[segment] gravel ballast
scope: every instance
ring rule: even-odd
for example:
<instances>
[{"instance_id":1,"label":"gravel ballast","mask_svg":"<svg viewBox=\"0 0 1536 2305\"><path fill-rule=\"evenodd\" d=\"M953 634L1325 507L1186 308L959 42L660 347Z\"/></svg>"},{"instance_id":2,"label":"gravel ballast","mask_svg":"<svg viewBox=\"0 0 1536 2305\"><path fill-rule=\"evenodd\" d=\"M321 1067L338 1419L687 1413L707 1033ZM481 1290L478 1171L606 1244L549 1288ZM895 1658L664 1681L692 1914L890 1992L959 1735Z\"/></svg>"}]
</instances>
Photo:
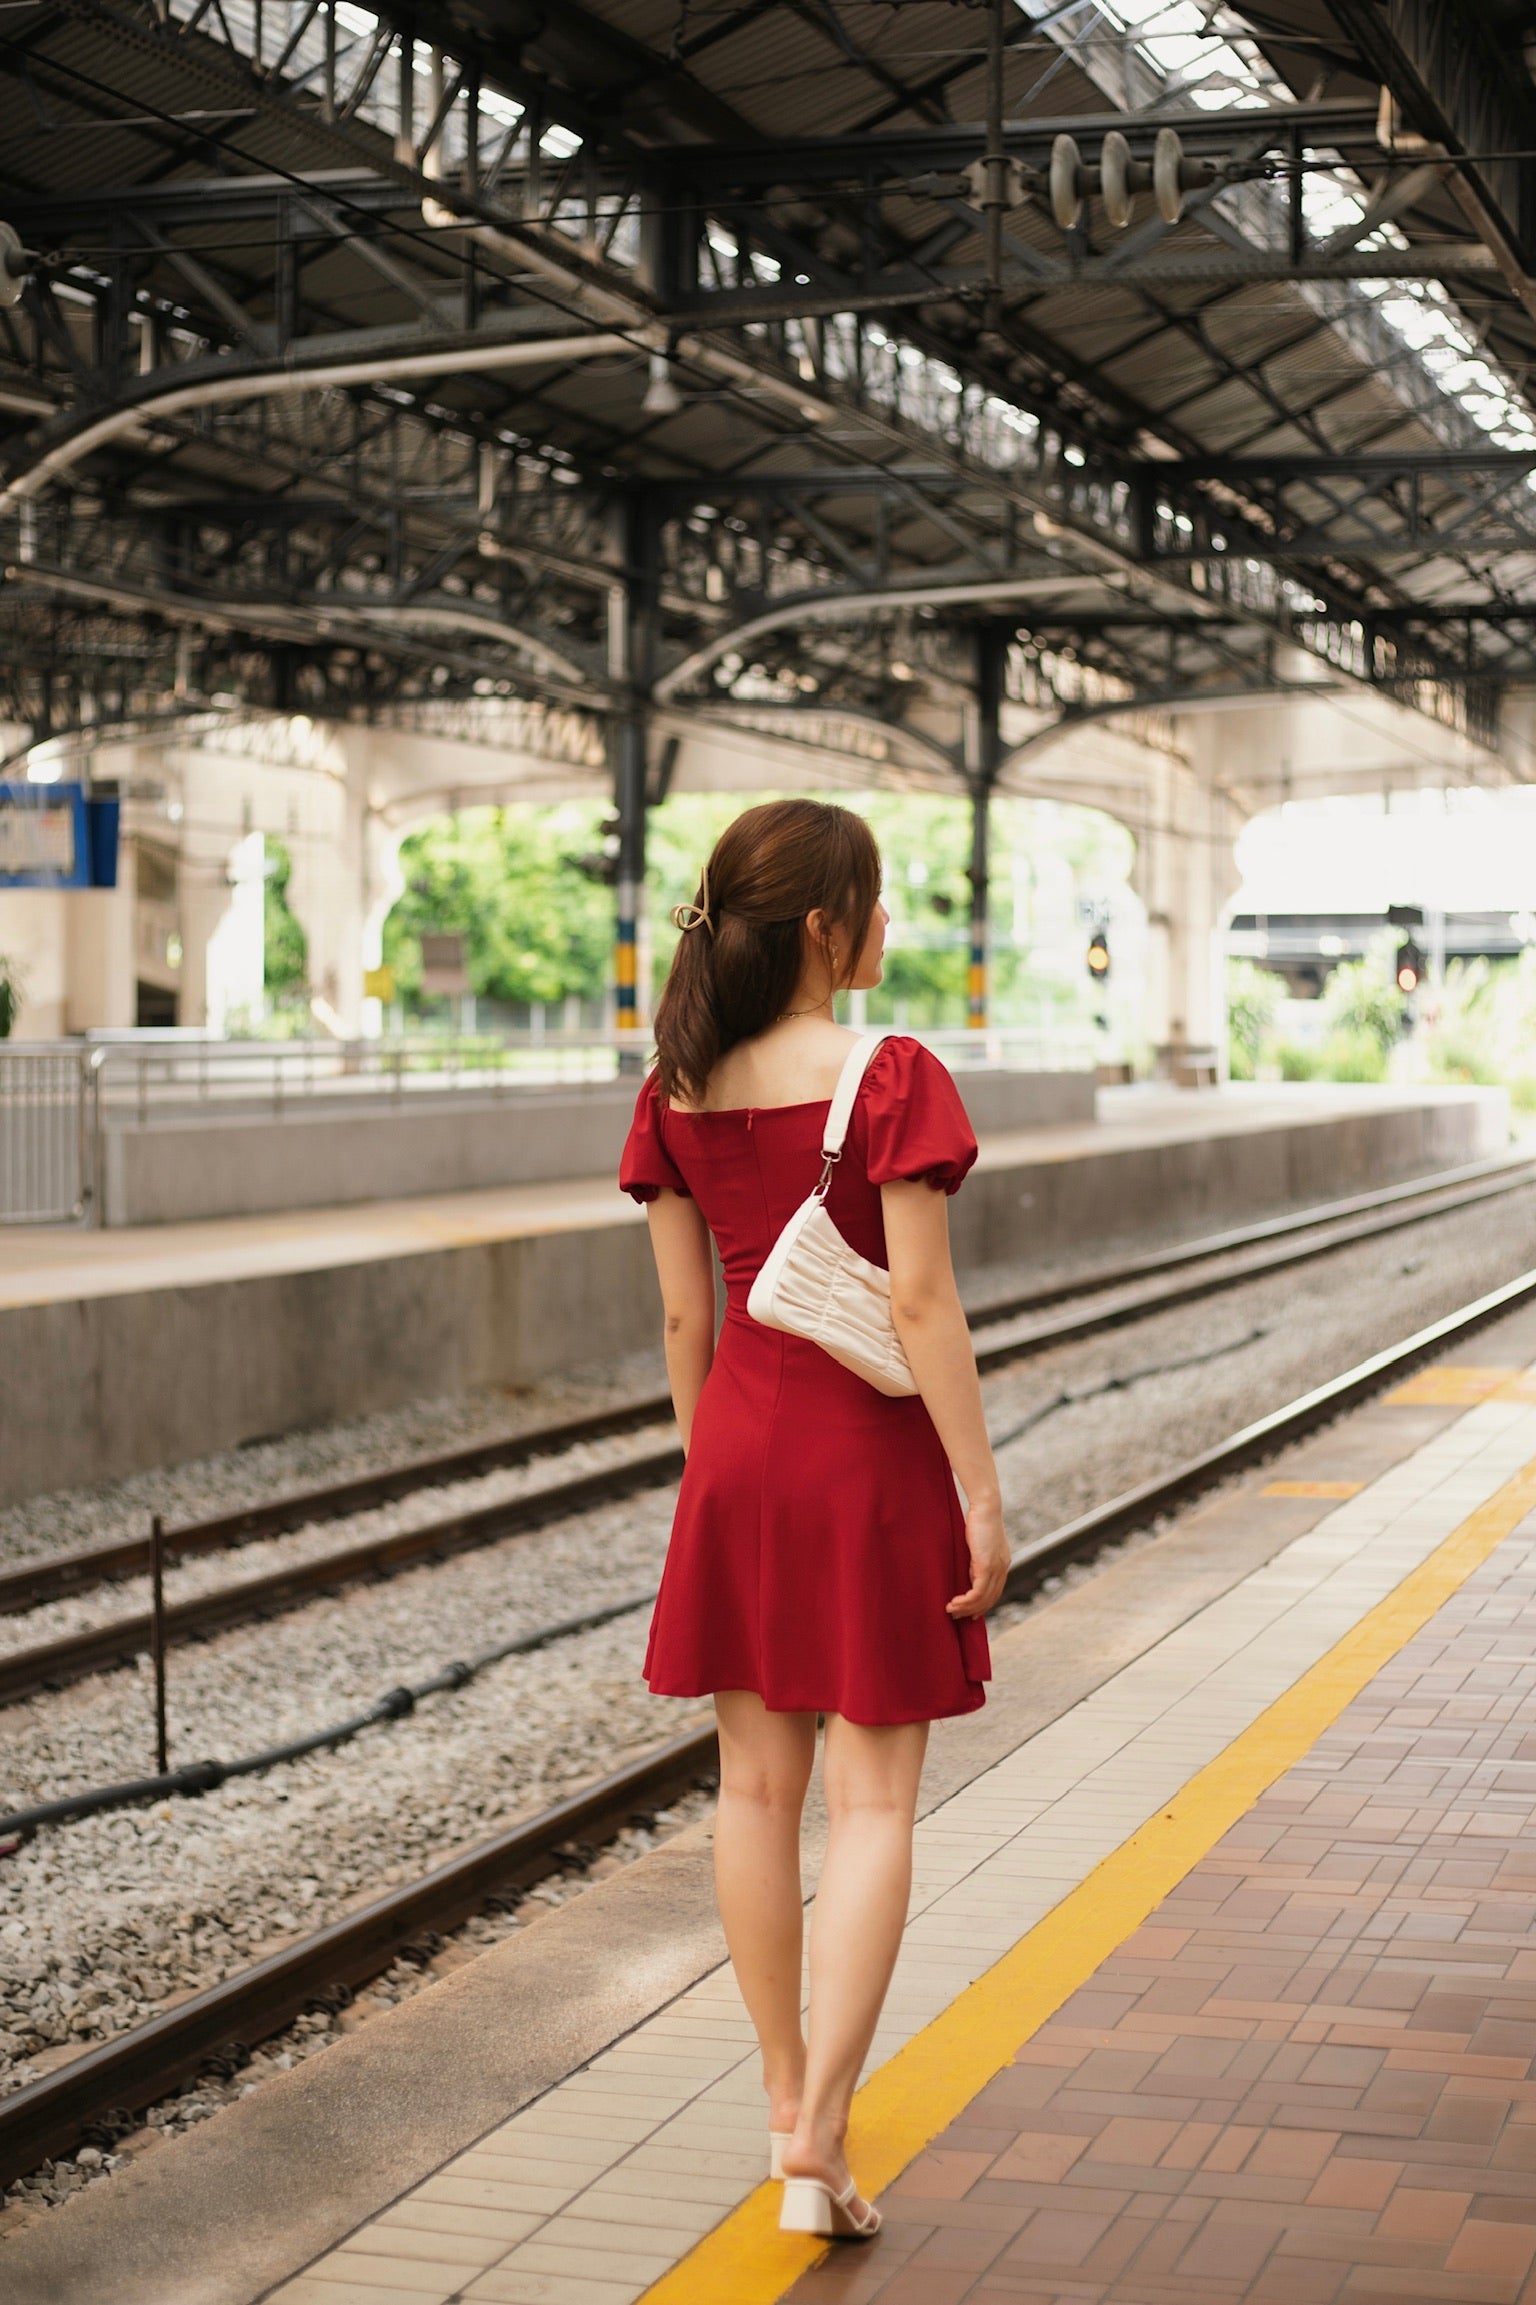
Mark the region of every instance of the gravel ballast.
<instances>
[{"instance_id":1,"label":"gravel ballast","mask_svg":"<svg viewBox=\"0 0 1536 2305\"><path fill-rule=\"evenodd\" d=\"M521 1434L626 1401L665 1393L665 1366L659 1350L614 1359L530 1385L413 1402L397 1409L248 1444L234 1450L78 1490L40 1494L0 1508L0 1570L146 1532L151 1515L160 1513L169 1529L267 1502L276 1496L373 1473L418 1459Z\"/></svg>"},{"instance_id":2,"label":"gravel ballast","mask_svg":"<svg viewBox=\"0 0 1536 2305\"><path fill-rule=\"evenodd\" d=\"M670 1422L581 1444L532 1463L428 1488L345 1519L313 1523L276 1537L242 1543L229 1549L172 1560L163 1580L168 1605L266 1576L277 1570L329 1557L353 1545L425 1527L497 1504L535 1496L573 1479L642 1459L659 1447L676 1446L676 1429ZM141 1574L0 1619L0 1657L135 1615L147 1606L147 1578Z\"/></svg>"}]
</instances>

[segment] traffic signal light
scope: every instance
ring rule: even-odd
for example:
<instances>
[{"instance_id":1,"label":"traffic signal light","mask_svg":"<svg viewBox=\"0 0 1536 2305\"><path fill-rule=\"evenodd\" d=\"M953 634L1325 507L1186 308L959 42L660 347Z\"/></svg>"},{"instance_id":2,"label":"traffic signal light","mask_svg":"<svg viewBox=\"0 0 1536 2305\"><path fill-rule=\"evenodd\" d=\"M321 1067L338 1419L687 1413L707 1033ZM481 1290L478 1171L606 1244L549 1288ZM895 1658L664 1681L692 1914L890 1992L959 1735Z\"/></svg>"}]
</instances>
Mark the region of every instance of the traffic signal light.
<instances>
[{"instance_id":1,"label":"traffic signal light","mask_svg":"<svg viewBox=\"0 0 1536 2305\"><path fill-rule=\"evenodd\" d=\"M1110 967L1110 957L1106 933L1100 928L1092 933L1087 952L1087 965L1091 978L1098 983L1106 981Z\"/></svg>"},{"instance_id":2,"label":"traffic signal light","mask_svg":"<svg viewBox=\"0 0 1536 2305\"><path fill-rule=\"evenodd\" d=\"M1417 990L1423 974L1423 955L1413 936L1408 936L1399 948L1397 959L1396 980L1398 989L1407 996Z\"/></svg>"}]
</instances>

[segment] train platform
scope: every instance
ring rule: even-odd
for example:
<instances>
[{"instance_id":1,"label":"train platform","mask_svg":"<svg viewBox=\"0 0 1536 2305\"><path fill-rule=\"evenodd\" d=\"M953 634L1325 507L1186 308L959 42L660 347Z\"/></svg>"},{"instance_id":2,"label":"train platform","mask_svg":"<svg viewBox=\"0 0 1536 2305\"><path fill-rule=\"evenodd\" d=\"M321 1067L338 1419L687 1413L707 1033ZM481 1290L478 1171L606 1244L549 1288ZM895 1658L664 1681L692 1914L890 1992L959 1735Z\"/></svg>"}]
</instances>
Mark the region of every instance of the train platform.
<instances>
[{"instance_id":1,"label":"train platform","mask_svg":"<svg viewBox=\"0 0 1536 2305\"><path fill-rule=\"evenodd\" d=\"M856 2106L850 2155L887 2219L876 2243L835 2248L778 2234L752 2040L709 1910L707 1826L690 1832L18 2236L0 2261L12 2305L538 2305L1163 2305L1350 2305L1366 2298L1520 2305L1536 2295L1536 1313L1527 1308L1262 1467L1000 1634L989 1706L934 1732L908 1934Z\"/></svg>"},{"instance_id":2,"label":"train platform","mask_svg":"<svg viewBox=\"0 0 1536 2305\"><path fill-rule=\"evenodd\" d=\"M642 1212L618 1193L609 1165L600 1174L324 1208L103 1230L0 1229L0 1389L14 1410L0 1472L0 1504L41 1490L102 1480L304 1427L484 1386L516 1385L654 1344L660 1318ZM981 1132L978 1168L951 1212L957 1266L963 1271L1080 1253L1098 1243L1202 1230L1471 1163L1504 1150L1509 1132L1506 1092L1479 1088L1392 1089L1313 1083L1235 1086L1201 1093L1146 1086L1100 1091L1096 1122Z\"/></svg>"}]
</instances>

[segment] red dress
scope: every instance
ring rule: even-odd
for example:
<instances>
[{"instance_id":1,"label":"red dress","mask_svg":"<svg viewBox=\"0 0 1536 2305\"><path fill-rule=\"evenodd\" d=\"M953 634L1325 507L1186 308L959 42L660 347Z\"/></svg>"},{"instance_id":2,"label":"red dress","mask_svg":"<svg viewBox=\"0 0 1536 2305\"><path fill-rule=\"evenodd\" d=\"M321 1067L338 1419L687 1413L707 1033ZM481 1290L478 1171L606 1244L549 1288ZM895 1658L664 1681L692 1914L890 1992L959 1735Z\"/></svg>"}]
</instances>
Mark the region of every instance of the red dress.
<instances>
[{"instance_id":1,"label":"red dress","mask_svg":"<svg viewBox=\"0 0 1536 2305\"><path fill-rule=\"evenodd\" d=\"M810 1342L762 1327L745 1310L750 1287L784 1223L816 1183L826 1102L692 1114L664 1107L652 1075L641 1089L619 1181L639 1201L666 1187L696 1198L721 1254L728 1302L715 1356L698 1405L644 1669L653 1693L690 1698L728 1689L754 1690L772 1710L836 1712L859 1724L890 1724L964 1713L982 1706L991 1661L983 1622L951 1620L945 1605L971 1583L962 1510L944 1450L920 1398L886 1398ZM887 1263L879 1186L916 1177L953 1194L976 1157L976 1142L949 1071L918 1042L898 1036L885 1042L868 1067L827 1205L840 1233L870 1260Z\"/></svg>"}]
</instances>

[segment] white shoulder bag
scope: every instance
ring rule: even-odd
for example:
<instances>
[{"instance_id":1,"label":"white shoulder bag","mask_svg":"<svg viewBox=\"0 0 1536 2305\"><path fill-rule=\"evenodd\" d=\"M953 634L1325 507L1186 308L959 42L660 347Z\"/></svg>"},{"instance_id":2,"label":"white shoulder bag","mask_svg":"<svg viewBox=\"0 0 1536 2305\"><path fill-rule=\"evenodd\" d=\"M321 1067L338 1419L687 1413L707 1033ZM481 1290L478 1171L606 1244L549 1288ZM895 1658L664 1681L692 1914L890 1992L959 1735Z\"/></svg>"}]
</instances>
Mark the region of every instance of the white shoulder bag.
<instances>
[{"instance_id":1,"label":"white shoulder bag","mask_svg":"<svg viewBox=\"0 0 1536 2305\"><path fill-rule=\"evenodd\" d=\"M867 1067L884 1036L873 1034L862 1037L848 1054L831 1102L822 1141L823 1168L817 1187L786 1223L754 1282L748 1300L748 1314L762 1325L810 1340L885 1396L912 1396L918 1391L891 1315L889 1273L855 1252L838 1231L825 1210L833 1170L841 1155L856 1096Z\"/></svg>"}]
</instances>

